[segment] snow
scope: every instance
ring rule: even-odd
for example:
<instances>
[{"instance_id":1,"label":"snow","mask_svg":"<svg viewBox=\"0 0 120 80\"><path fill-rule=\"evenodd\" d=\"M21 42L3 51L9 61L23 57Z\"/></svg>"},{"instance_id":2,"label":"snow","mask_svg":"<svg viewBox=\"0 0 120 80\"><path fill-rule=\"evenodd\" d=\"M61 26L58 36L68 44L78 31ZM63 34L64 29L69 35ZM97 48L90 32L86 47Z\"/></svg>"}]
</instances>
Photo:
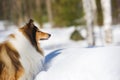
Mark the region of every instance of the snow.
<instances>
[{"instance_id":1,"label":"snow","mask_svg":"<svg viewBox=\"0 0 120 80\"><path fill-rule=\"evenodd\" d=\"M75 29L74 27L64 28L50 28L52 27L48 24L45 24L43 29L41 29L42 31L47 32L52 34L51 38L48 40L44 41L40 41L40 44L43 49L44 49L45 55L44 66L42 71L38 73L35 80L120 80L120 57L119 59L120 53L120 36L119 38L120 32L120 25L113 25L113 29L112 27L113 33L113 44L109 45L110 46L105 46L103 42L103 28L101 28L95 27L95 31L96 45L95 47L88 47L87 42L86 40L77 42L70 40L70 35L74 30ZM0 22L1 27L0 28L0 42L4 41L5 38L15 30L14 27L14 26L10 29L6 31L5 31L3 26L5 26L1 24L4 22ZM78 29L83 36L84 37L88 36L85 34L87 33L85 29L80 29L79 27Z\"/></svg>"},{"instance_id":2,"label":"snow","mask_svg":"<svg viewBox=\"0 0 120 80\"><path fill-rule=\"evenodd\" d=\"M11 25L11 23L8 27L8 23L7 25L6 21L0 21L0 42L2 42L6 39L8 35L14 32L14 30L18 29L17 28L15 25ZM7 30L6 28L7 26Z\"/></svg>"},{"instance_id":3,"label":"snow","mask_svg":"<svg viewBox=\"0 0 120 80\"><path fill-rule=\"evenodd\" d=\"M98 28L95 28L96 46L102 46L100 47L93 47L87 48L88 44L87 46L86 41L83 41L75 42L68 39L70 34L73 31L72 28L67 28L66 30L58 29L58 31L54 29L53 29L49 31L54 32L51 34L57 35L51 38L53 39L48 40L49 45L47 45L45 40L44 46L43 46L47 54L46 54L43 71L42 71L37 75L35 80L120 80L120 57L119 59L120 53L120 48L119 44L120 42L120 38L118 37L120 34L120 29L119 24L116 28L114 25L113 32L113 44L108 46L109 47L105 46L104 45L102 41L103 31L102 27L101 29L97 27ZM85 33L81 33L85 35L86 32L85 31L81 31ZM55 47L51 47L51 45L53 46ZM47 48L44 47L48 46L47 47ZM53 31L55 30L56 32ZM101 35L100 33L101 31ZM66 38L67 36L68 38ZM67 33L69 34L66 34ZM66 40L63 40L64 39ZM61 44L63 45L60 45ZM103 46L105 47L102 47Z\"/></svg>"},{"instance_id":4,"label":"snow","mask_svg":"<svg viewBox=\"0 0 120 80\"><path fill-rule=\"evenodd\" d=\"M4 22L2 21L0 21L0 30L4 30L5 29L4 24Z\"/></svg>"},{"instance_id":5,"label":"snow","mask_svg":"<svg viewBox=\"0 0 120 80\"><path fill-rule=\"evenodd\" d=\"M43 46L46 53L46 54L43 71L42 71L37 75L35 80L120 80L120 57L119 59L120 53L120 48L119 44L120 42L120 38L118 37L120 34L120 26L116 27L114 25L113 30L113 44L112 44L107 47L108 46L104 46L104 44L102 41L103 37L101 37L105 34L103 34L103 30L101 27L101 29L97 27L94 31L95 31L96 45L97 47L87 47L86 41L82 41L76 42L69 40L70 35L74 29L70 28L65 29L54 29L50 30L54 36L52 36L52 39L48 40L49 45L46 44L46 40L45 43L46 45ZM82 31L84 35L86 34L86 33L83 29ZM65 37L67 36L68 38ZM66 34L67 33L69 34ZM105 47L102 47L103 46Z\"/></svg>"},{"instance_id":6,"label":"snow","mask_svg":"<svg viewBox=\"0 0 120 80\"><path fill-rule=\"evenodd\" d=\"M90 48L81 48L79 47L69 48L58 51L59 53L58 55L51 60L49 65L50 67L46 70L39 73L41 74L38 74L35 80L120 80L120 57L119 59L120 53L120 47L115 47L115 46L113 47L108 47Z\"/></svg>"},{"instance_id":7,"label":"snow","mask_svg":"<svg viewBox=\"0 0 120 80\"><path fill-rule=\"evenodd\" d=\"M71 41L70 38L71 33L73 32L75 28L73 27L69 27L71 28L53 28L55 29L50 28L46 28L42 29L42 31L50 33L51 35L50 39L46 41L40 41L41 47L44 48L45 52L45 54L47 54L51 51L58 49L69 47L73 46L77 46L77 45L80 47L84 47L88 46L86 42L87 41L78 41L80 42ZM83 31L84 33L82 34L85 34L85 31ZM81 45L78 45L79 43Z\"/></svg>"}]
</instances>

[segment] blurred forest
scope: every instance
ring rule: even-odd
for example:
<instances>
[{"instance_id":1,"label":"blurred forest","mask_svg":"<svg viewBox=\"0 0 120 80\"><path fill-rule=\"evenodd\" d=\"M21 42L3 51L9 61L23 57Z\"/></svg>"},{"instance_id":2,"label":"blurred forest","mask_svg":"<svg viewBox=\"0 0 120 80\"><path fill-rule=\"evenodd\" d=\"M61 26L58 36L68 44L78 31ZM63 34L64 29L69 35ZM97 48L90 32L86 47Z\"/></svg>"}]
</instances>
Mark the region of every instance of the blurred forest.
<instances>
[{"instance_id":1,"label":"blurred forest","mask_svg":"<svg viewBox=\"0 0 120 80\"><path fill-rule=\"evenodd\" d=\"M54 27L58 26L59 27L69 26L76 25L84 25L85 23L83 7L82 0L0 0L0 20L3 20L11 22L17 25L18 25L23 22L30 18L31 18L35 19L42 27L42 24L46 22L50 22L53 26ZM119 6L120 0L111 0L112 10L112 24L119 24L120 22L120 4ZM100 0L96 0L97 8L97 23L98 25L102 25L103 23L103 16L101 7Z\"/></svg>"},{"instance_id":2,"label":"blurred forest","mask_svg":"<svg viewBox=\"0 0 120 80\"><path fill-rule=\"evenodd\" d=\"M87 32L87 36L86 38L88 42L89 45L91 46L95 45L95 39L94 28L96 25L101 26L103 26L104 30L104 42L107 43L112 43L113 39L112 32L112 25L120 24L120 4L119 6L120 0L0 0L0 20L3 21L14 24L18 26L23 23L27 21L31 18L35 20L36 22L40 24L40 27L42 27L44 23L50 23L53 28L58 27L67 27L72 26L76 27L77 26L84 25ZM73 40L78 40L78 36L81 40L82 38L82 36L78 34L80 32L76 30L73 32L75 36L71 36L71 38L76 38ZM76 35L77 34L79 35Z\"/></svg>"},{"instance_id":3,"label":"blurred forest","mask_svg":"<svg viewBox=\"0 0 120 80\"><path fill-rule=\"evenodd\" d=\"M68 26L76 24L81 24L79 23L78 23L74 20L80 19L83 15L81 1L79 0L28 0L30 1L26 0L0 0L0 8L1 8L0 12L1 16L0 15L0 20L6 20L11 21L16 24L18 25L20 23L26 20L27 19L32 18L36 20L36 21L42 25L45 22L54 22L54 25L61 26Z\"/></svg>"}]
</instances>

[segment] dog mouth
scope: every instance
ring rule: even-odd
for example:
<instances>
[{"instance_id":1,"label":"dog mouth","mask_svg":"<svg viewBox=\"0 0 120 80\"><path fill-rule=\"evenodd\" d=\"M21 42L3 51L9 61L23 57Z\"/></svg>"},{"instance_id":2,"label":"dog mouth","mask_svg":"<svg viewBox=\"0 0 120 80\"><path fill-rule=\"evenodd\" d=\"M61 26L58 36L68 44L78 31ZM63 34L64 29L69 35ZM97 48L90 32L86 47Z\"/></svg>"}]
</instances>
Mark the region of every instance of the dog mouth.
<instances>
[{"instance_id":1,"label":"dog mouth","mask_svg":"<svg viewBox=\"0 0 120 80\"><path fill-rule=\"evenodd\" d=\"M42 38L39 40L47 40L51 37L51 33L50 35L49 33L47 38Z\"/></svg>"},{"instance_id":2,"label":"dog mouth","mask_svg":"<svg viewBox=\"0 0 120 80\"><path fill-rule=\"evenodd\" d=\"M39 39L42 40L48 40L48 38L41 38L43 39Z\"/></svg>"}]
</instances>

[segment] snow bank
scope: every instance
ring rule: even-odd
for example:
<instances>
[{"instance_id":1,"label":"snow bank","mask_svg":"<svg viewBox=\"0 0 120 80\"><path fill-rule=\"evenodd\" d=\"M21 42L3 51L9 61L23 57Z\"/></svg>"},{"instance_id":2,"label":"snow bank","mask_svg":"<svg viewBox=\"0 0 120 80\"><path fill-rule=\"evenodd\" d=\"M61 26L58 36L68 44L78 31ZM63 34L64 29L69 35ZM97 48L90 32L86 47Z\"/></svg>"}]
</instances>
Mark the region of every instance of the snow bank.
<instances>
[{"instance_id":1,"label":"snow bank","mask_svg":"<svg viewBox=\"0 0 120 80\"><path fill-rule=\"evenodd\" d=\"M83 48L75 47L77 48L72 48L66 49L59 51L60 54L51 59L51 62L48 62L51 64L49 68L45 71L40 72L36 78L35 80L120 80L120 47L109 47L91 48Z\"/></svg>"},{"instance_id":2,"label":"snow bank","mask_svg":"<svg viewBox=\"0 0 120 80\"><path fill-rule=\"evenodd\" d=\"M37 76L35 80L120 80L120 47L114 47L88 48L79 48L88 46L86 41L82 41L76 42L72 41L69 39L70 35L74 30L75 29L74 27L66 28L51 28L49 24L46 24L44 29L41 30L52 34L51 38L50 39L45 41L41 41L40 43L42 47L45 51L46 58L45 59L44 71L40 72ZM120 36L119 38L120 32L120 25L116 26L118 27L113 26L113 45L120 45ZM101 36L105 35L103 33L103 29L95 28L95 30L96 46L102 46L103 44L103 40L102 42L103 37ZM0 42L1 42L11 33L12 33L15 27L13 27L7 31L2 31L5 29L3 23L4 22L0 22ZM85 29L81 30L80 29L81 34L85 37L86 37L86 33ZM75 48L70 48L70 47L74 47ZM65 49L66 48L68 49ZM56 50L57 49L59 50ZM52 51L54 52L51 52Z\"/></svg>"},{"instance_id":3,"label":"snow bank","mask_svg":"<svg viewBox=\"0 0 120 80\"><path fill-rule=\"evenodd\" d=\"M0 42L2 42L6 39L8 35L14 32L17 28L15 25L8 24L6 21L0 21ZM7 29L6 30L6 28L7 28Z\"/></svg>"},{"instance_id":4,"label":"snow bank","mask_svg":"<svg viewBox=\"0 0 120 80\"><path fill-rule=\"evenodd\" d=\"M4 25L4 21L0 21L0 30L4 30L5 29Z\"/></svg>"}]
</instances>

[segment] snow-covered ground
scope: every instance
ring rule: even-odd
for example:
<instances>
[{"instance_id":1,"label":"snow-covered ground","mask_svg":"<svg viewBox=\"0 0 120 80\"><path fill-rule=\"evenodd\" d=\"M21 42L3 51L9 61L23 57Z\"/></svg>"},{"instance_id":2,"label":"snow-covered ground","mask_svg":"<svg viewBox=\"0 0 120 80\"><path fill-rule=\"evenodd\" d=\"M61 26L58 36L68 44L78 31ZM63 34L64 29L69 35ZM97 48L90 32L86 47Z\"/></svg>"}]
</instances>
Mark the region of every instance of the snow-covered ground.
<instances>
[{"instance_id":1,"label":"snow-covered ground","mask_svg":"<svg viewBox=\"0 0 120 80\"><path fill-rule=\"evenodd\" d=\"M51 60L47 62L46 60L46 62L48 66L46 67L48 68L38 74L35 80L120 80L120 47L109 47L91 48L85 48L76 47L72 48L69 48L61 50L56 51L50 54L56 54L54 53L59 54Z\"/></svg>"},{"instance_id":2,"label":"snow-covered ground","mask_svg":"<svg viewBox=\"0 0 120 80\"><path fill-rule=\"evenodd\" d=\"M66 28L57 28L51 29L53 28L47 27L46 27L41 30L52 34L51 38L48 40L44 41L40 41L40 44L41 46L44 50L45 54L45 58L43 70L37 75L35 80L120 80L120 57L119 59L120 53L120 46L119 48L120 42L120 36L119 38L120 32L120 27L118 24L117 26L113 26L113 44L106 47L104 45L103 39L102 39L104 34L103 33L103 29L95 28L96 46L97 47L88 47L87 42L86 40L77 42L70 40L70 35L74 30L75 29L74 27ZM1 28L0 31L0 42L2 42L7 36L8 35L14 31L11 29L6 31L2 30L5 28L0 27ZM82 35L85 37L86 37L86 33L85 29L81 30L80 30ZM5 26L3 25L0 23L1 26ZM100 33L101 31L101 35Z\"/></svg>"},{"instance_id":3,"label":"snow-covered ground","mask_svg":"<svg viewBox=\"0 0 120 80\"><path fill-rule=\"evenodd\" d=\"M119 48L120 38L118 37L120 34L120 28L119 26L117 27L113 27L113 44L110 45L106 47L104 45L103 38L102 40L104 33L103 35L103 30L98 28L95 29L96 43L96 47L89 48L86 41L82 41L76 42L70 40L69 38L71 33L73 32L74 28L60 29L45 29L45 31L47 31L51 33L53 35L51 39L47 41L45 41L43 46L46 52L45 52L46 54L43 71L42 71L37 75L35 80L120 80L120 46ZM82 34L86 34L84 30ZM101 31L101 35L100 33Z\"/></svg>"}]
</instances>

